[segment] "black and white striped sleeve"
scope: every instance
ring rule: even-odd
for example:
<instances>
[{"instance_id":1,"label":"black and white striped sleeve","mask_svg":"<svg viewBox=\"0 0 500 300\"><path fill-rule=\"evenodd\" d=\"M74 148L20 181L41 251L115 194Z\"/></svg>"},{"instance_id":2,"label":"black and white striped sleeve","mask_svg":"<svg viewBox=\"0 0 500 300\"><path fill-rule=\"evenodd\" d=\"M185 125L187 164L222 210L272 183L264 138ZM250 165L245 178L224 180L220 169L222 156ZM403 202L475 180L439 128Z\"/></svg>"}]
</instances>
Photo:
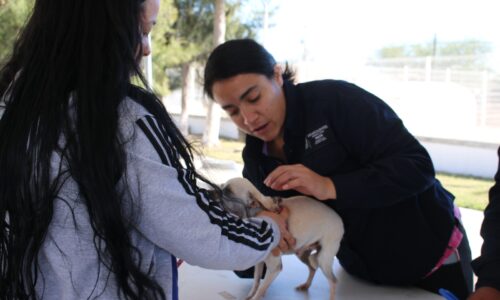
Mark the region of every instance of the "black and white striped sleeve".
<instances>
[{"instance_id":1,"label":"black and white striped sleeve","mask_svg":"<svg viewBox=\"0 0 500 300\"><path fill-rule=\"evenodd\" d=\"M264 259L279 241L279 231L277 226L272 220L256 218L244 220L224 211L219 203L207 197L206 191L197 187L194 174L185 168L166 129L152 116L146 116L135 122L138 129L128 151L129 155L127 171L130 187L141 208L139 231L155 244L191 264L217 269L244 269Z\"/></svg>"}]
</instances>

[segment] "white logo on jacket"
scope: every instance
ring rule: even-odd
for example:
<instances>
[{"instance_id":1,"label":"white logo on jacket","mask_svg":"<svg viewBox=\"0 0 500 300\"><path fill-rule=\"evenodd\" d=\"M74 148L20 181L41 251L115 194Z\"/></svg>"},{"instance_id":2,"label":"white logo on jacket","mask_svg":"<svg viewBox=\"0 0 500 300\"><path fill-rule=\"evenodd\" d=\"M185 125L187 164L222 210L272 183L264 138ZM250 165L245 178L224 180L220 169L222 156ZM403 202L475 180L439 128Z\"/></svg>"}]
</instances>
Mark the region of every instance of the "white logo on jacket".
<instances>
[{"instance_id":1,"label":"white logo on jacket","mask_svg":"<svg viewBox=\"0 0 500 300\"><path fill-rule=\"evenodd\" d=\"M308 150L326 141L327 139L325 132L328 128L326 124L314 130L306 135L305 140L305 149Z\"/></svg>"}]
</instances>

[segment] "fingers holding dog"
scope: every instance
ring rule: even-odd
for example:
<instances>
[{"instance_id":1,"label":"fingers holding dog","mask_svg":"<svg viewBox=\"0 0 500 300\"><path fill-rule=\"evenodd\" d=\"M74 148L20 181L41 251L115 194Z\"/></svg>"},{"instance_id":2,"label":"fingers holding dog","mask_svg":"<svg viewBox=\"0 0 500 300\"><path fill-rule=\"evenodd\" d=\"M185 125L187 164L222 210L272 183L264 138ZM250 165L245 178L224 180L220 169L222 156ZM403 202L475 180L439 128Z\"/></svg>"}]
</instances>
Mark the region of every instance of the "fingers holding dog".
<instances>
[{"instance_id":1,"label":"fingers holding dog","mask_svg":"<svg viewBox=\"0 0 500 300\"><path fill-rule=\"evenodd\" d=\"M273 189L278 190L295 190L302 194L312 196L319 200L336 199L336 190L333 181L328 177L322 176L301 164L296 164L294 165L282 165L273 170L264 181L264 184Z\"/></svg>"},{"instance_id":2,"label":"fingers holding dog","mask_svg":"<svg viewBox=\"0 0 500 300\"><path fill-rule=\"evenodd\" d=\"M284 207L283 208L280 213L277 213L269 211L263 211L258 214L258 216L264 216L272 218L279 226L281 236L279 244L277 248L273 249L272 254L276 256L280 254L280 252L287 252L293 249L295 245L295 239L288 230L287 221L289 216L289 212L288 208Z\"/></svg>"},{"instance_id":3,"label":"fingers holding dog","mask_svg":"<svg viewBox=\"0 0 500 300\"><path fill-rule=\"evenodd\" d=\"M282 207L282 208L279 214L285 221L285 226L284 231L282 230L281 232L282 236L281 241L285 242L280 245L280 249L283 253L284 252L292 250L295 246L296 240L288 230L288 221L287 223L290 214L289 209L286 207Z\"/></svg>"}]
</instances>

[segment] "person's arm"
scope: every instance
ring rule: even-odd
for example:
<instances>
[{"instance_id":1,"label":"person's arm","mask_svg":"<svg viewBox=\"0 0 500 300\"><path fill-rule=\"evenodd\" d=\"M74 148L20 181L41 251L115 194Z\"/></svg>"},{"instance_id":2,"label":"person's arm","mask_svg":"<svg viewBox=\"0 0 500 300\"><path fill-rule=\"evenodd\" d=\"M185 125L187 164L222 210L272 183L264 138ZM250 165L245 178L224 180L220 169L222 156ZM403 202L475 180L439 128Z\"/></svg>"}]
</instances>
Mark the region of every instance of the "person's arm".
<instances>
[{"instance_id":1,"label":"person's arm","mask_svg":"<svg viewBox=\"0 0 500 300\"><path fill-rule=\"evenodd\" d=\"M295 190L304 195L312 196L319 200L331 200L337 198L335 186L331 178L322 176L301 164L295 164L293 165L283 165L278 167L270 173L264 181L265 185L274 190Z\"/></svg>"},{"instance_id":2,"label":"person's arm","mask_svg":"<svg viewBox=\"0 0 500 300\"><path fill-rule=\"evenodd\" d=\"M425 190L435 182L435 174L432 162L426 150L406 129L398 117L387 104L375 96L352 84L338 82L327 87L321 86L324 90L317 91L318 96L337 99L333 101L320 100L324 104L316 113L324 113L330 128L334 132L331 143L336 143L345 151L346 159L359 165L356 169L323 176L300 164L279 166L268 175L264 182L269 187L277 191L292 189L304 194L313 196L320 200L335 199L338 207L381 207L391 205L412 195L416 195ZM332 157L332 160L339 162L340 158Z\"/></svg>"},{"instance_id":3,"label":"person's arm","mask_svg":"<svg viewBox=\"0 0 500 300\"><path fill-rule=\"evenodd\" d=\"M197 187L192 176L176 163L176 153L167 135L156 122L154 118L148 116L138 121L134 137L128 150L127 180L131 188L133 203L137 204L140 210L137 227L138 231L156 245L191 264L214 269L245 269L261 261L277 246L280 239L279 226L269 217L246 219L241 219L223 210L219 202L211 199L206 191Z\"/></svg>"},{"instance_id":4,"label":"person's arm","mask_svg":"<svg viewBox=\"0 0 500 300\"><path fill-rule=\"evenodd\" d=\"M481 235L484 241L481 250L481 254L478 258L474 260L472 264L474 271L479 278L476 284L477 294L481 291L481 295L485 293L494 293L492 289L496 290L498 298L471 298L474 299L500 299L500 148L498 149L499 161L498 170L495 177L495 185L489 190L489 203L484 212L484 217L481 229Z\"/></svg>"},{"instance_id":5,"label":"person's arm","mask_svg":"<svg viewBox=\"0 0 500 300\"><path fill-rule=\"evenodd\" d=\"M332 126L338 139L337 143L344 147L347 154L350 158L356 160L359 168L353 171L331 176L337 195L337 205L347 207L381 207L393 204L406 198L420 193L428 188L435 182L435 171L429 155L422 145L407 130L400 119L388 105L372 94L353 85L347 84L337 91L337 97L343 99L330 108Z\"/></svg>"}]
</instances>

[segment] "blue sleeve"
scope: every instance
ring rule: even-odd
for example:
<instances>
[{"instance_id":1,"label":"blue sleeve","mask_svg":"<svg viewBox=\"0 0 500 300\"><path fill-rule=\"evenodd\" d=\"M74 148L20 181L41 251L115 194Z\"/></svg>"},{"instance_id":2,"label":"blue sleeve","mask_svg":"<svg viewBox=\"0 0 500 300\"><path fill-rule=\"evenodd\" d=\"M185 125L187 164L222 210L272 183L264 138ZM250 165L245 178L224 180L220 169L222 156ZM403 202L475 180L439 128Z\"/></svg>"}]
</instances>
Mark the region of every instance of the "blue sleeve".
<instances>
[{"instance_id":1,"label":"blue sleeve","mask_svg":"<svg viewBox=\"0 0 500 300\"><path fill-rule=\"evenodd\" d=\"M331 121L337 137L345 149L348 156L357 161L359 168L350 172L331 176L337 190L337 198L336 202L339 207L373 208L388 206L418 194L426 190L435 183L435 171L430 157L425 149L405 127L397 115L389 106L376 96L354 85L345 83L337 92L338 100L330 110L333 114Z\"/></svg>"},{"instance_id":2,"label":"blue sleeve","mask_svg":"<svg viewBox=\"0 0 500 300\"><path fill-rule=\"evenodd\" d=\"M484 242L481 249L481 254L472 264L474 271L478 277L476 288L484 286L493 287L500 291L500 148L498 149L499 161L498 170L495 177L495 185L489 190L489 203L484 213L484 218L481 230L481 235L483 238Z\"/></svg>"}]
</instances>

